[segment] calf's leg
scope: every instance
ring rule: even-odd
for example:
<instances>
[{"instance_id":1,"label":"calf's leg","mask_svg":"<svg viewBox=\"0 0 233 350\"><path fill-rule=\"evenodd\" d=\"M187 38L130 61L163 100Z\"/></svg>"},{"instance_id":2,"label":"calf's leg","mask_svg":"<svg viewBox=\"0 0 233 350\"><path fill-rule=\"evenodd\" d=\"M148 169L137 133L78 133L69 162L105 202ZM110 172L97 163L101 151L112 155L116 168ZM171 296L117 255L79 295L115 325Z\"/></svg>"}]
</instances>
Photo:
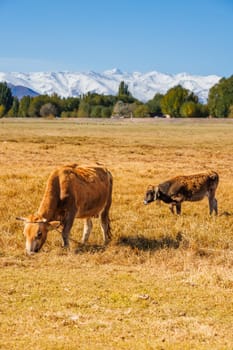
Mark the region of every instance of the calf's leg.
<instances>
[{"instance_id":1,"label":"calf's leg","mask_svg":"<svg viewBox=\"0 0 233 350\"><path fill-rule=\"evenodd\" d=\"M210 216L214 210L215 212L215 214L218 215L218 207L217 200L216 198L211 196L210 198L209 196L209 208Z\"/></svg>"},{"instance_id":2,"label":"calf's leg","mask_svg":"<svg viewBox=\"0 0 233 350\"><path fill-rule=\"evenodd\" d=\"M171 209L172 214L175 214L174 207L176 208L176 214L179 215L181 214L181 203L171 203L169 207L170 211Z\"/></svg>"},{"instance_id":3,"label":"calf's leg","mask_svg":"<svg viewBox=\"0 0 233 350\"><path fill-rule=\"evenodd\" d=\"M172 214L175 214L174 209L175 204L173 203L169 205L169 208Z\"/></svg>"},{"instance_id":4,"label":"calf's leg","mask_svg":"<svg viewBox=\"0 0 233 350\"><path fill-rule=\"evenodd\" d=\"M180 215L181 213L181 203L177 203L176 206L176 211L177 215Z\"/></svg>"}]
</instances>

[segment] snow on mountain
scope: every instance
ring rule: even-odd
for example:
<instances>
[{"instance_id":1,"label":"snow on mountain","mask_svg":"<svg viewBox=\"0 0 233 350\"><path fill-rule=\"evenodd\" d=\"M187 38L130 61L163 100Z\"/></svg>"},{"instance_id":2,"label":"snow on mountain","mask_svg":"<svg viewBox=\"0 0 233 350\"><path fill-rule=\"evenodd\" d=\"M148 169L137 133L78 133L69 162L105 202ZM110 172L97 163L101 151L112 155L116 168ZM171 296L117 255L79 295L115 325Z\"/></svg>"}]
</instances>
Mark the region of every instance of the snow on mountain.
<instances>
[{"instance_id":1,"label":"snow on mountain","mask_svg":"<svg viewBox=\"0 0 233 350\"><path fill-rule=\"evenodd\" d=\"M166 93L168 89L179 84L195 93L199 98L201 102L206 102L208 95L209 89L218 82L221 77L215 75L203 76L196 76L185 73L181 73L174 75L166 74L153 71L146 73L135 72L131 73L123 72L117 68L99 73L93 71L85 72L33 72L29 73L15 72L4 73L0 71L0 81L5 81L14 85L18 85L26 87L40 94L51 94L56 93L60 96L64 97L73 96L79 96L88 92L95 92L101 94L117 94L119 85L121 81L125 82L133 96L144 102L152 98L157 93Z\"/></svg>"}]
</instances>

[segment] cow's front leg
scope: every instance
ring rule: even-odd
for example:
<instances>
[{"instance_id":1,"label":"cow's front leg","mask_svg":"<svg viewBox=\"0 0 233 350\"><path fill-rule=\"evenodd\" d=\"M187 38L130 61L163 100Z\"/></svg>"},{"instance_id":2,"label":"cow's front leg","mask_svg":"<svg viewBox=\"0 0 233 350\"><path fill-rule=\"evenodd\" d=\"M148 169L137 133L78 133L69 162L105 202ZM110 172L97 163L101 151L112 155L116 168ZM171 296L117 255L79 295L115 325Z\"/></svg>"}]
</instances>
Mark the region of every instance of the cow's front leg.
<instances>
[{"instance_id":1,"label":"cow's front leg","mask_svg":"<svg viewBox=\"0 0 233 350\"><path fill-rule=\"evenodd\" d=\"M69 237L71 228L72 228L75 217L75 210L71 210L68 215L66 217L66 221L65 219L63 228L62 232L62 236L64 245L64 248L69 248Z\"/></svg>"}]
</instances>

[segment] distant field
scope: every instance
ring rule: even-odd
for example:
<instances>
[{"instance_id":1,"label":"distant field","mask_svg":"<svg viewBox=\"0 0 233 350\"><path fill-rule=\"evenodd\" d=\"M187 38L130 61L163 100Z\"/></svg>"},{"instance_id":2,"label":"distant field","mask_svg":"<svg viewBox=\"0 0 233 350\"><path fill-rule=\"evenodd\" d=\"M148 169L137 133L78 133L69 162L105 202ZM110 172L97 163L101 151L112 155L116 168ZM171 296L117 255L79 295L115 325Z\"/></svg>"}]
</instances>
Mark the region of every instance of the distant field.
<instances>
[{"instance_id":1,"label":"distant field","mask_svg":"<svg viewBox=\"0 0 233 350\"><path fill-rule=\"evenodd\" d=\"M8 350L35 349L102 349L189 349L232 349L233 337L233 177L233 120L166 120L162 119L138 120L99 120L95 119L63 120L0 119L0 277L0 349ZM113 241L107 248L103 247L98 220L94 219L94 229L86 249L77 249L82 233L82 220L76 220L72 230L71 250L67 252L61 248L61 238L58 232L51 232L41 252L31 257L26 256L24 250L25 244L22 224L15 220L15 216L25 216L36 211L40 203L48 176L55 167L74 162L81 164L102 164L110 169L114 178L113 202L110 214L112 223ZM142 205L146 187L150 184L157 184L175 175L196 173L208 169L218 170L220 181L217 194L219 209L219 217L209 217L207 199L200 202L183 204L183 214L179 217L172 215L165 204Z\"/></svg>"}]
</instances>

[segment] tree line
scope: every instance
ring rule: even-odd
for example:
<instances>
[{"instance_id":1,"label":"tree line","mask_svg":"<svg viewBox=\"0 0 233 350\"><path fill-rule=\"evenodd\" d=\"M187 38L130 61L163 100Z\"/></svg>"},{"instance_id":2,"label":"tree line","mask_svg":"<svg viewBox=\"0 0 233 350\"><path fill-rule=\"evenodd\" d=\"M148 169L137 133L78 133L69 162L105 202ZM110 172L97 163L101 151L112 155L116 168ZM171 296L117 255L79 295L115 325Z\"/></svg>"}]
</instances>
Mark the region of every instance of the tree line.
<instances>
[{"instance_id":1,"label":"tree line","mask_svg":"<svg viewBox=\"0 0 233 350\"><path fill-rule=\"evenodd\" d=\"M220 118L233 117L233 75L229 78L223 78L209 90L208 100L206 104L200 103L197 96L192 92L184 88L180 85L173 87L164 94L156 93L152 99L144 103L133 97L124 81L120 82L117 95L105 95L94 93L88 93L78 97L69 97L65 98L61 97L56 94L51 95L40 95L33 97L25 96L20 100L12 95L11 91L6 82L0 83L0 117L59 117L66 118L73 117L108 118L112 116L135 117L143 117L168 115L172 117L206 117L210 116Z\"/></svg>"}]
</instances>

